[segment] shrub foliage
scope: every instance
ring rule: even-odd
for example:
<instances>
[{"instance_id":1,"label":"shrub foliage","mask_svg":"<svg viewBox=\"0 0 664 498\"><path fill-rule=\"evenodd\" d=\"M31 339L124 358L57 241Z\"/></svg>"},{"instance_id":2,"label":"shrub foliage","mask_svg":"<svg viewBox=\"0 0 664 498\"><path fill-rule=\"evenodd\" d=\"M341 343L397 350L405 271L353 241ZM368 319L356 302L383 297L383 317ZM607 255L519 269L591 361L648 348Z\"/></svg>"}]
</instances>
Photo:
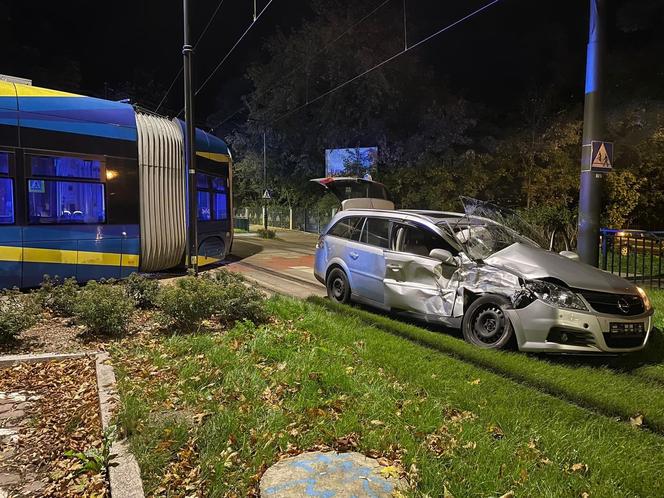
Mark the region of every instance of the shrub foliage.
<instances>
[{"instance_id":1,"label":"shrub foliage","mask_svg":"<svg viewBox=\"0 0 664 498\"><path fill-rule=\"evenodd\" d=\"M231 324L239 320L249 320L255 323L266 322L268 315L263 305L264 295L260 292L244 285L242 278L225 271L221 271L212 276L201 276L197 277L189 276L179 279L172 285L163 288L159 300L159 306L165 322L178 331L189 331L194 332L199 330L204 320L215 320L224 324Z\"/></svg>"},{"instance_id":2,"label":"shrub foliage","mask_svg":"<svg viewBox=\"0 0 664 498\"><path fill-rule=\"evenodd\" d=\"M40 306L36 301L34 296L22 294L17 289L0 291L0 342L5 342L14 338L23 331L36 324L39 319L41 312Z\"/></svg>"},{"instance_id":3,"label":"shrub foliage","mask_svg":"<svg viewBox=\"0 0 664 498\"><path fill-rule=\"evenodd\" d=\"M53 279L46 274L40 288L37 292L37 298L40 304L57 316L70 317L74 315L77 302L78 302L79 286L75 278L73 277L68 278L63 281L59 281L57 276Z\"/></svg>"},{"instance_id":4,"label":"shrub foliage","mask_svg":"<svg viewBox=\"0 0 664 498\"><path fill-rule=\"evenodd\" d=\"M90 280L81 291L75 310L75 315L78 322L86 326L89 332L106 335L117 335L126 331L135 308L133 300L127 295L123 287L119 285L106 285Z\"/></svg>"},{"instance_id":5,"label":"shrub foliage","mask_svg":"<svg viewBox=\"0 0 664 498\"><path fill-rule=\"evenodd\" d=\"M133 273L124 281L127 294L134 302L137 307L143 309L150 309L156 306L159 295L159 282L156 280L147 278L144 276L137 273Z\"/></svg>"}]
</instances>

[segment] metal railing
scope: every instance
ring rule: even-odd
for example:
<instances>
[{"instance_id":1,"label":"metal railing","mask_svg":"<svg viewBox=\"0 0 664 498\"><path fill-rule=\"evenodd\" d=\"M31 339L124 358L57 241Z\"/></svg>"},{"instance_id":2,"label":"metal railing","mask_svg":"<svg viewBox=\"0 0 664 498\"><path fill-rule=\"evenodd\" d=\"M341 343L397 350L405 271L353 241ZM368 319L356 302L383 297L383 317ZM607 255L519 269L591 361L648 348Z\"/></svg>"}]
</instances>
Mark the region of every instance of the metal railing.
<instances>
[{"instance_id":1,"label":"metal railing","mask_svg":"<svg viewBox=\"0 0 664 498\"><path fill-rule=\"evenodd\" d=\"M646 287L657 288L662 288L664 264L662 258L664 251L664 231L653 231L606 229L600 229L600 268Z\"/></svg>"},{"instance_id":2,"label":"metal railing","mask_svg":"<svg viewBox=\"0 0 664 498\"><path fill-rule=\"evenodd\" d=\"M274 228L278 228L298 230L313 233L320 233L335 214L333 210L324 210L313 208L293 208L291 209L286 206L268 206L268 225ZM253 206L251 207L243 207L236 209L235 214L236 218L247 219L250 225L264 225L264 215L262 207Z\"/></svg>"}]
</instances>

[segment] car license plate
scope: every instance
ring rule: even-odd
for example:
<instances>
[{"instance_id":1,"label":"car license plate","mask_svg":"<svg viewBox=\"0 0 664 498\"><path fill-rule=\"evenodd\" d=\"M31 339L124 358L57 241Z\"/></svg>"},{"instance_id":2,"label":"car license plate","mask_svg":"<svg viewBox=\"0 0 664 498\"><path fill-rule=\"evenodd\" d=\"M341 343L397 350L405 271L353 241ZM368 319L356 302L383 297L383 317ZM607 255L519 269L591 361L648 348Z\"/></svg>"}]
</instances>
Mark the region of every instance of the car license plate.
<instances>
[{"instance_id":1,"label":"car license plate","mask_svg":"<svg viewBox=\"0 0 664 498\"><path fill-rule=\"evenodd\" d=\"M628 335L635 334L635 335L644 333L644 324L641 322L611 322L609 325L609 329L610 333L615 334L621 334Z\"/></svg>"}]
</instances>

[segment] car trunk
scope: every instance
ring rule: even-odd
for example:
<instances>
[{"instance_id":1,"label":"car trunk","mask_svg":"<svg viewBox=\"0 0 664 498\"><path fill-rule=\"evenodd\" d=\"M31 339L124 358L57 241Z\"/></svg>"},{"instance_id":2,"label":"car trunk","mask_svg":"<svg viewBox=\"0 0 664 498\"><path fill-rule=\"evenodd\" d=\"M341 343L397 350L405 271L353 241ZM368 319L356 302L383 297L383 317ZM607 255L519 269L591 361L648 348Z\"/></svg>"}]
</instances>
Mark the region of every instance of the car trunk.
<instances>
[{"instance_id":1,"label":"car trunk","mask_svg":"<svg viewBox=\"0 0 664 498\"><path fill-rule=\"evenodd\" d=\"M341 203L342 210L358 208L394 210L395 208L384 185L372 180L347 177L329 177L310 180L337 197Z\"/></svg>"}]
</instances>

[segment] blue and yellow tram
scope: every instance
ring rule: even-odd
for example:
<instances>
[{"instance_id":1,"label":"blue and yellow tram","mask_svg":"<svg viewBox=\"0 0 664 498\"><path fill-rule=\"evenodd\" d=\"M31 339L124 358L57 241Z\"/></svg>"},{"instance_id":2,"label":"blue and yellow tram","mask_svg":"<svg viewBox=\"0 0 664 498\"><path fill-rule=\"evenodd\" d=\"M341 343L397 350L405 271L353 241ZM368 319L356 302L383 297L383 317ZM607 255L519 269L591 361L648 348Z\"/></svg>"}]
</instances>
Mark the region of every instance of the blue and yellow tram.
<instances>
[{"instance_id":1,"label":"blue and yellow tram","mask_svg":"<svg viewBox=\"0 0 664 498\"><path fill-rule=\"evenodd\" d=\"M157 271L176 267L184 262L187 230L187 169L184 162L184 123L137 111L131 105L35 87L0 81L0 287L37 287L45 274L76 278L80 281L103 278L123 278L136 271ZM199 265L223 260L232 243L232 168L230 151L223 141L200 130L196 130Z\"/></svg>"}]
</instances>

